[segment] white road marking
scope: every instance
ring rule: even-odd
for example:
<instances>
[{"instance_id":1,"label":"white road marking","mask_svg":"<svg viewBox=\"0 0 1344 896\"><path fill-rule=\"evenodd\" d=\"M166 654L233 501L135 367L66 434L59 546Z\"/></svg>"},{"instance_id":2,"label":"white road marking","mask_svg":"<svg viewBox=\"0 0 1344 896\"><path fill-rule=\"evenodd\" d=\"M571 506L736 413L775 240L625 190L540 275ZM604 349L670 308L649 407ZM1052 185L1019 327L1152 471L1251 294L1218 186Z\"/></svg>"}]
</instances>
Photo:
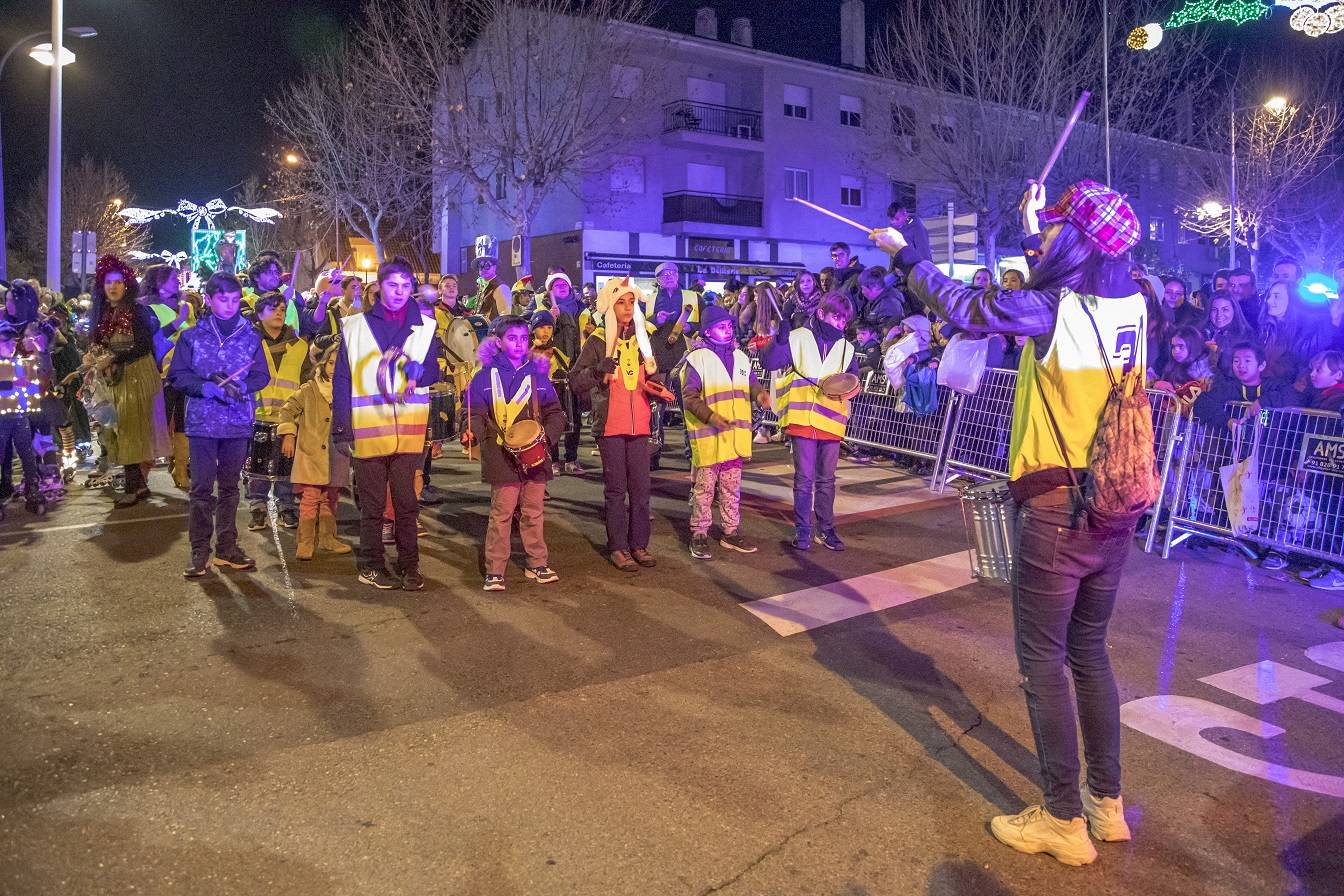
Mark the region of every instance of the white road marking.
<instances>
[{"instance_id":1,"label":"white road marking","mask_svg":"<svg viewBox=\"0 0 1344 896\"><path fill-rule=\"evenodd\" d=\"M892 468L842 463L837 471L835 514L840 517L927 501L939 497L930 491L924 479ZM752 495L791 505L793 500L792 483L793 464L784 463L745 467L742 480L742 491Z\"/></svg>"},{"instance_id":2,"label":"white road marking","mask_svg":"<svg viewBox=\"0 0 1344 896\"><path fill-rule=\"evenodd\" d=\"M24 529L11 529L0 531L0 536L28 534L33 533L42 534L54 532L67 531L98 526L110 526L178 519L184 519L188 518L188 513L180 513L115 520L99 520L61 526L39 527Z\"/></svg>"},{"instance_id":3,"label":"white road marking","mask_svg":"<svg viewBox=\"0 0 1344 896\"><path fill-rule=\"evenodd\" d=\"M974 581L966 551L959 551L879 572L749 602L742 606L785 637L844 620L890 608L968 585Z\"/></svg>"}]
</instances>

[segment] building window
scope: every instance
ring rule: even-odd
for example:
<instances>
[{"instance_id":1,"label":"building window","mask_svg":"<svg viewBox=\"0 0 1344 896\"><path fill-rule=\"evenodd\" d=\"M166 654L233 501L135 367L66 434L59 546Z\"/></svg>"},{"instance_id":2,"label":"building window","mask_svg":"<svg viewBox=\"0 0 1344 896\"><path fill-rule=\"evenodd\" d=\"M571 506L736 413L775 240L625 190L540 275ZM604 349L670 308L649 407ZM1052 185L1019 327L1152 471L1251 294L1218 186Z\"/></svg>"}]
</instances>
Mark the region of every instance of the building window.
<instances>
[{"instance_id":1,"label":"building window","mask_svg":"<svg viewBox=\"0 0 1344 896\"><path fill-rule=\"evenodd\" d=\"M863 115L861 99L856 97L841 95L840 100L840 122L842 126L861 128Z\"/></svg>"},{"instance_id":2,"label":"building window","mask_svg":"<svg viewBox=\"0 0 1344 896\"><path fill-rule=\"evenodd\" d=\"M785 198L798 198L811 200L810 179L810 171L802 169L790 168L785 168Z\"/></svg>"},{"instance_id":3,"label":"building window","mask_svg":"<svg viewBox=\"0 0 1344 896\"><path fill-rule=\"evenodd\" d=\"M1160 180L1162 164L1161 160L1157 158L1150 158L1148 161L1148 175L1151 180Z\"/></svg>"},{"instance_id":4,"label":"building window","mask_svg":"<svg viewBox=\"0 0 1344 896\"><path fill-rule=\"evenodd\" d=\"M639 92L642 86L642 79L643 71L639 67L615 64L611 65L611 83L612 97L618 99L633 99Z\"/></svg>"},{"instance_id":5,"label":"building window","mask_svg":"<svg viewBox=\"0 0 1344 896\"><path fill-rule=\"evenodd\" d=\"M847 176L841 176L840 205L847 207L863 207L863 179Z\"/></svg>"},{"instance_id":6,"label":"building window","mask_svg":"<svg viewBox=\"0 0 1344 896\"><path fill-rule=\"evenodd\" d=\"M935 115L931 118L930 127L932 132L937 139L945 143L951 143L955 141L956 119L950 115Z\"/></svg>"},{"instance_id":7,"label":"building window","mask_svg":"<svg viewBox=\"0 0 1344 896\"><path fill-rule=\"evenodd\" d=\"M1165 223L1163 219L1156 217L1151 217L1148 222L1148 240L1151 242L1165 242Z\"/></svg>"},{"instance_id":8,"label":"building window","mask_svg":"<svg viewBox=\"0 0 1344 896\"><path fill-rule=\"evenodd\" d=\"M913 216L917 208L917 187L913 184L894 180L891 185L892 189L892 202L897 204L909 210Z\"/></svg>"},{"instance_id":9,"label":"building window","mask_svg":"<svg viewBox=\"0 0 1344 896\"><path fill-rule=\"evenodd\" d=\"M784 84L784 117L799 119L806 119L810 118L811 93L810 88L788 84Z\"/></svg>"},{"instance_id":10,"label":"building window","mask_svg":"<svg viewBox=\"0 0 1344 896\"><path fill-rule=\"evenodd\" d=\"M918 152L919 144L915 128L916 116L910 107L894 103L892 107L892 133L907 152Z\"/></svg>"},{"instance_id":11,"label":"building window","mask_svg":"<svg viewBox=\"0 0 1344 896\"><path fill-rule=\"evenodd\" d=\"M507 180L506 175L502 172L494 174L493 195L496 200L503 200L507 198Z\"/></svg>"},{"instance_id":12,"label":"building window","mask_svg":"<svg viewBox=\"0 0 1344 896\"><path fill-rule=\"evenodd\" d=\"M632 155L612 154L610 165L610 188L613 192L636 193L643 193L645 189L644 183L645 177L645 162L642 156Z\"/></svg>"}]
</instances>

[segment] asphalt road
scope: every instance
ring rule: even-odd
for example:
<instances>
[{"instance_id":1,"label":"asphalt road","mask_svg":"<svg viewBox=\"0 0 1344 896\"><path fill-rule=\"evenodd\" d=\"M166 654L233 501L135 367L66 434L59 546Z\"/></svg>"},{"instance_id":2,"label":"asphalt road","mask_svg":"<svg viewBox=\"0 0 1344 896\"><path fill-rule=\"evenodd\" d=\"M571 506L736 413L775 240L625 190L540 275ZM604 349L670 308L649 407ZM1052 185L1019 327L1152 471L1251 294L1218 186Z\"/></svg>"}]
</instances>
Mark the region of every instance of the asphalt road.
<instances>
[{"instance_id":1,"label":"asphalt road","mask_svg":"<svg viewBox=\"0 0 1344 896\"><path fill-rule=\"evenodd\" d=\"M1011 852L988 837L987 818L1040 799L1032 741L1015 669L1006 588L967 582L960 510L889 467L842 471L843 554L789 552L787 455L772 445L749 471L745 531L762 551L696 562L685 553L687 472L678 460L655 481L654 569L624 576L603 560L600 479L567 477L552 484L546 533L560 583L538 587L513 569L504 595L479 590L486 491L467 465L442 460L435 481L456 499L425 514L424 593L378 592L358 584L350 557L294 561L292 532L242 533L260 569L186 582L185 499L156 471L154 500L130 510L110 510L110 495L79 491L41 522L14 506L0 529L0 670L0 892L7 894L212 893L693 894L1344 894L1344 633L1334 627L1344 598L1312 591L1220 551L1179 549L1168 562L1133 551L1110 640L1125 707L1123 755L1132 843L1101 845L1098 863L1078 870Z\"/></svg>"}]
</instances>

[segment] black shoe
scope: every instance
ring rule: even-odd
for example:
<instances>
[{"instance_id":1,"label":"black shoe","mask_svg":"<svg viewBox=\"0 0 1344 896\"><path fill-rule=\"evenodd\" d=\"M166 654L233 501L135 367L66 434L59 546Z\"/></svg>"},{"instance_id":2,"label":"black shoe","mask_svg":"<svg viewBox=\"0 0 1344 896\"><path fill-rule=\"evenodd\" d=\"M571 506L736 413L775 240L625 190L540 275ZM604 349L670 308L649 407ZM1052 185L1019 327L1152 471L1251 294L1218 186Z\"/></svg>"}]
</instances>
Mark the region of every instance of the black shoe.
<instances>
[{"instance_id":1,"label":"black shoe","mask_svg":"<svg viewBox=\"0 0 1344 896\"><path fill-rule=\"evenodd\" d=\"M208 552L207 554L193 554L190 565L182 573L185 578L191 579L203 577L208 573L210 566L210 560Z\"/></svg>"},{"instance_id":2,"label":"black shoe","mask_svg":"<svg viewBox=\"0 0 1344 896\"><path fill-rule=\"evenodd\" d=\"M358 578L361 583L370 585L380 590L391 590L402 586L402 582L397 578L393 576L384 568L367 567L360 569Z\"/></svg>"},{"instance_id":3,"label":"black shoe","mask_svg":"<svg viewBox=\"0 0 1344 896\"><path fill-rule=\"evenodd\" d=\"M252 531L258 531L267 528L268 522L268 512L264 509L253 509L251 513L248 525L248 529Z\"/></svg>"},{"instance_id":4,"label":"black shoe","mask_svg":"<svg viewBox=\"0 0 1344 896\"><path fill-rule=\"evenodd\" d=\"M116 508L128 508L137 504L142 500L150 496L151 492L147 487L143 487L133 492L124 494L113 501Z\"/></svg>"},{"instance_id":5,"label":"black shoe","mask_svg":"<svg viewBox=\"0 0 1344 896\"><path fill-rule=\"evenodd\" d=\"M402 573L402 589L408 591L419 591L424 589L425 585L425 580L417 570L411 569Z\"/></svg>"},{"instance_id":6,"label":"black shoe","mask_svg":"<svg viewBox=\"0 0 1344 896\"><path fill-rule=\"evenodd\" d=\"M296 529L299 523L299 519L297 511L292 509L285 509L280 511L279 515L279 525L284 528L289 529Z\"/></svg>"},{"instance_id":7,"label":"black shoe","mask_svg":"<svg viewBox=\"0 0 1344 896\"><path fill-rule=\"evenodd\" d=\"M696 559L707 560L712 559L712 554L707 534L694 534L691 539L689 548L690 556Z\"/></svg>"},{"instance_id":8,"label":"black shoe","mask_svg":"<svg viewBox=\"0 0 1344 896\"><path fill-rule=\"evenodd\" d=\"M425 485L422 490L419 500L420 505L426 507L439 505L445 501L447 496L443 491L432 485Z\"/></svg>"},{"instance_id":9,"label":"black shoe","mask_svg":"<svg viewBox=\"0 0 1344 896\"><path fill-rule=\"evenodd\" d=\"M221 568L228 568L236 570L252 570L256 568L256 561L244 553L237 546L228 549L215 551L214 566Z\"/></svg>"}]
</instances>

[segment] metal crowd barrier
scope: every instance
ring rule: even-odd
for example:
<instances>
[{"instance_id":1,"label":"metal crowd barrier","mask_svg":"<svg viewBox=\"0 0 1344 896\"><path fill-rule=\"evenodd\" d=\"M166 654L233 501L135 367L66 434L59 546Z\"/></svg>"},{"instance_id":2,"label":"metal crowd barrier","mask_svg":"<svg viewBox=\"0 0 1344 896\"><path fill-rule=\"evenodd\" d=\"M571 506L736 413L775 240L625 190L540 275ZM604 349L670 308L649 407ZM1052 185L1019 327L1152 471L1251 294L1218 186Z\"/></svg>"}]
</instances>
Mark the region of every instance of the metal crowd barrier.
<instances>
[{"instance_id":1,"label":"metal crowd barrier","mask_svg":"<svg viewBox=\"0 0 1344 896\"><path fill-rule=\"evenodd\" d=\"M1230 543L1255 557L1248 544L1338 564L1344 562L1344 424L1336 413L1284 408L1265 409L1254 419L1245 418L1246 404L1228 405L1232 419L1241 420L1239 440L1230 428L1208 426L1195 419L1186 420L1182 430L1179 467L1170 494L1172 499L1162 556L1193 534ZM1233 531L1223 490L1221 469L1246 459L1256 442L1256 430L1259 437L1253 469L1259 484L1259 500L1253 509L1259 520L1253 528L1240 532Z\"/></svg>"},{"instance_id":2,"label":"metal crowd barrier","mask_svg":"<svg viewBox=\"0 0 1344 896\"><path fill-rule=\"evenodd\" d=\"M903 393L893 393L883 372L870 372L866 377L863 390L850 402L850 418L846 428L845 442L904 455L937 463L945 439L954 404L955 393L944 386L937 386L938 409L928 414L917 414L904 403Z\"/></svg>"},{"instance_id":3,"label":"metal crowd barrier","mask_svg":"<svg viewBox=\"0 0 1344 896\"><path fill-rule=\"evenodd\" d=\"M1017 371L1009 369L990 369L985 372L977 392L969 395L957 393L955 411L951 416L946 449L941 455L935 472L934 481L939 492L943 492L950 477L966 477L982 480L1006 479L1008 475L1008 452L1017 379Z\"/></svg>"}]
</instances>

